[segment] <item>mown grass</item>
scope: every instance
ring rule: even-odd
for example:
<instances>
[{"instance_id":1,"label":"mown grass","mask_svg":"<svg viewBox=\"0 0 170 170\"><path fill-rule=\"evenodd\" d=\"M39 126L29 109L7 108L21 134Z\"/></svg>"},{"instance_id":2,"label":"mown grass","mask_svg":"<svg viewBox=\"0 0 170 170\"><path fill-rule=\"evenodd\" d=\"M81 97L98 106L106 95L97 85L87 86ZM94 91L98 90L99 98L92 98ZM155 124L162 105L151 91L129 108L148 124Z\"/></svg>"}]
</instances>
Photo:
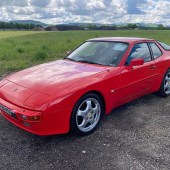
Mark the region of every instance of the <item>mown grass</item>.
<instances>
[{"instance_id":1,"label":"mown grass","mask_svg":"<svg viewBox=\"0 0 170 170\"><path fill-rule=\"evenodd\" d=\"M86 40L91 38L100 37L116 36L117 37L121 36L130 37L141 37L152 38L157 39L170 44L170 31L156 31L130 30L125 31L77 31L55 32L44 32L22 31L0 31L0 75L11 72L19 70L38 64L62 58L66 55L66 52L72 50L77 46Z\"/></svg>"},{"instance_id":2,"label":"mown grass","mask_svg":"<svg viewBox=\"0 0 170 170\"><path fill-rule=\"evenodd\" d=\"M33 34L42 33L44 32L38 31L40 32L32 31L0 31L0 41L2 39L9 38L10 36L10 38L19 36L23 36Z\"/></svg>"}]
</instances>

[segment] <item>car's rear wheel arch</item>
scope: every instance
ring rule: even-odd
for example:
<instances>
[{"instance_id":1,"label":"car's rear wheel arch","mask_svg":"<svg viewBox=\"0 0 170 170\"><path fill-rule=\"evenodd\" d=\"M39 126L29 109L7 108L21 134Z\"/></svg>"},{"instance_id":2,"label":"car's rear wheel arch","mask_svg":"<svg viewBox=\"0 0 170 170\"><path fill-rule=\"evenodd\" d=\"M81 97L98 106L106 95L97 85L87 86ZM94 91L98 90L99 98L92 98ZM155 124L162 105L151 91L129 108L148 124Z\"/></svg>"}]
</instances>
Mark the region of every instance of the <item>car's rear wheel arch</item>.
<instances>
[{"instance_id":1,"label":"car's rear wheel arch","mask_svg":"<svg viewBox=\"0 0 170 170\"><path fill-rule=\"evenodd\" d=\"M166 93L165 90L165 82L166 76L170 75L170 68L168 68L164 74L164 76L163 76L159 90L158 89L157 94L163 97L166 97L170 95L170 94ZM168 86L168 88L169 88L169 87Z\"/></svg>"}]
</instances>

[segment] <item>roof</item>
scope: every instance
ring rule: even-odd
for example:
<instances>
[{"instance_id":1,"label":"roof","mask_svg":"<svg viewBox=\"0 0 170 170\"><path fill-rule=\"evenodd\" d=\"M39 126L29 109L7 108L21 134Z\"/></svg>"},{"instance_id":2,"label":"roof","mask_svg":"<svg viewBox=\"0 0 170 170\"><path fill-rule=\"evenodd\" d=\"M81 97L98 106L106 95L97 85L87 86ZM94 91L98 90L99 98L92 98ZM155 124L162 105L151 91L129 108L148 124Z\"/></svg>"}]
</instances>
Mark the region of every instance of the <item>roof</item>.
<instances>
[{"instance_id":1,"label":"roof","mask_svg":"<svg viewBox=\"0 0 170 170\"><path fill-rule=\"evenodd\" d=\"M103 37L99 38L90 39L87 41L116 41L125 42L129 42L144 41L153 41L153 39L144 38L134 37Z\"/></svg>"}]
</instances>

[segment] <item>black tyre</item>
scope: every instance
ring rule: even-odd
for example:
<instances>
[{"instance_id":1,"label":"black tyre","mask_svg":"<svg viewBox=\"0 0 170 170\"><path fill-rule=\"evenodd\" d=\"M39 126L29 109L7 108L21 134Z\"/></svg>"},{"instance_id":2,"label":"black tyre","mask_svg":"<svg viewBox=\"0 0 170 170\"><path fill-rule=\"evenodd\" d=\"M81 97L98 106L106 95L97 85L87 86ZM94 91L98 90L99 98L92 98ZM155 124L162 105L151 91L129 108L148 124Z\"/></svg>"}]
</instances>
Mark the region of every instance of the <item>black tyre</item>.
<instances>
[{"instance_id":1,"label":"black tyre","mask_svg":"<svg viewBox=\"0 0 170 170\"><path fill-rule=\"evenodd\" d=\"M165 74L161 84L161 86L158 92L159 95L163 97L166 97L170 95L170 68Z\"/></svg>"},{"instance_id":2,"label":"black tyre","mask_svg":"<svg viewBox=\"0 0 170 170\"><path fill-rule=\"evenodd\" d=\"M94 131L98 125L104 112L103 104L102 101L98 95L91 93L89 93L80 98L78 102L75 105L73 109L70 121L71 131L71 132L76 134L79 135L87 135L93 132L95 132Z\"/></svg>"}]
</instances>

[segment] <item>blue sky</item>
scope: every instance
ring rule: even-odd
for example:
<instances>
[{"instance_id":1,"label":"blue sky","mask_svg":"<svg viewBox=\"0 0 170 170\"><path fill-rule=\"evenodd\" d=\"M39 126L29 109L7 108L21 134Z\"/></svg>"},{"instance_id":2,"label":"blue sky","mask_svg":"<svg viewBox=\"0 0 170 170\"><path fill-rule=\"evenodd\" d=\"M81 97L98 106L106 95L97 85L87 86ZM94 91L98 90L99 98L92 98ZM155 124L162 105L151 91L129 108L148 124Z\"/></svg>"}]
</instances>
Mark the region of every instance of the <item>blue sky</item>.
<instances>
[{"instance_id":1,"label":"blue sky","mask_svg":"<svg viewBox=\"0 0 170 170\"><path fill-rule=\"evenodd\" d=\"M81 22L81 23L85 22L106 23L104 24L115 23L154 23L159 24L170 25L170 0L0 0L0 21L23 20L23 19L28 20L36 20L51 24Z\"/></svg>"}]
</instances>

